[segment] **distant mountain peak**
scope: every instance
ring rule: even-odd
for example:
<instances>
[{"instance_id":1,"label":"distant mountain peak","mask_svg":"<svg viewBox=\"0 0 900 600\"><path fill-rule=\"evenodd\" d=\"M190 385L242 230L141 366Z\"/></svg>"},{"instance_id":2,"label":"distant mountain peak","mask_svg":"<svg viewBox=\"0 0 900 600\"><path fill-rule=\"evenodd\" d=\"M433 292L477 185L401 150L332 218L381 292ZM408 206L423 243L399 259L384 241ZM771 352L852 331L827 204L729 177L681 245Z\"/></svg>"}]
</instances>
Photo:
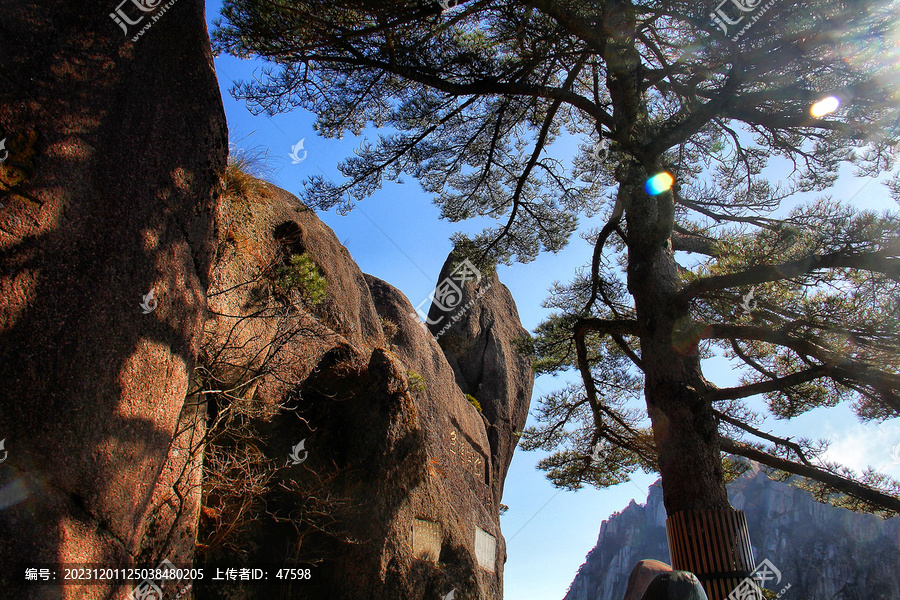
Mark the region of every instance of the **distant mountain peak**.
<instances>
[{"instance_id":1,"label":"distant mountain peak","mask_svg":"<svg viewBox=\"0 0 900 600\"><path fill-rule=\"evenodd\" d=\"M729 498L733 508L745 511L756 562L768 559L781 570L784 584L791 583L790 598L806 600L896 600L900 595L900 516L887 520L868 514L860 514L814 501L810 494L788 484L771 480L756 462L748 470L728 486ZM669 563L669 558L661 484L658 480L649 487L647 500L642 505L633 500L626 507L603 521L597 543L577 572L564 600L622 600L631 570L640 559L654 559Z\"/></svg>"}]
</instances>

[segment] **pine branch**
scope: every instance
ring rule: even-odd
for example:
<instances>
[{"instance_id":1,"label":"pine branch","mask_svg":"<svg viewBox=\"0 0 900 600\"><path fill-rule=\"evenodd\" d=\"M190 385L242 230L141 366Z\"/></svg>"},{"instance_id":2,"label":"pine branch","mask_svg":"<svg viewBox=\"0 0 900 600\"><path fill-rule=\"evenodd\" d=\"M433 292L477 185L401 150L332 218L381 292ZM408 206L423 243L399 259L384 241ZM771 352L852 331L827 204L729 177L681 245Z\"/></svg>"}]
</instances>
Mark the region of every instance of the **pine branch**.
<instances>
[{"instance_id":1,"label":"pine branch","mask_svg":"<svg viewBox=\"0 0 900 600\"><path fill-rule=\"evenodd\" d=\"M708 397L713 402L743 398L759 394L774 392L829 375L828 370L825 366L817 366L812 368L774 379L762 381L746 385L727 388L713 389L709 392Z\"/></svg>"},{"instance_id":2,"label":"pine branch","mask_svg":"<svg viewBox=\"0 0 900 600\"><path fill-rule=\"evenodd\" d=\"M900 415L900 375L884 372L871 365L851 358L805 339L789 335L779 330L773 330L765 327L724 324L714 324L706 326L700 335L701 339L733 339L754 340L778 345L792 349L804 359L811 357L819 361L824 368L835 378L870 386L878 392L878 396L873 398L886 404Z\"/></svg>"},{"instance_id":3,"label":"pine branch","mask_svg":"<svg viewBox=\"0 0 900 600\"><path fill-rule=\"evenodd\" d=\"M894 280L900 282L900 259L893 258L898 254L895 250L848 254L841 251L825 255L812 255L805 258L776 265L766 265L751 267L740 272L698 279L684 287L680 294L680 299L685 302L712 291L742 286L759 284L795 278L823 269L849 268L881 273Z\"/></svg>"},{"instance_id":4,"label":"pine branch","mask_svg":"<svg viewBox=\"0 0 900 600\"><path fill-rule=\"evenodd\" d=\"M840 492L861 500L873 506L879 507L892 514L900 514L900 498L888 495L878 490L843 477L834 474L814 466L809 466L777 457L743 443L727 438L721 437L719 443L722 451L744 457L783 471L821 482Z\"/></svg>"},{"instance_id":5,"label":"pine branch","mask_svg":"<svg viewBox=\"0 0 900 600\"><path fill-rule=\"evenodd\" d=\"M719 253L716 247L716 243L714 239L708 238L689 231L676 224L674 228L675 232L672 237L672 245L673 251L683 251L697 253L712 257L717 257Z\"/></svg>"},{"instance_id":6,"label":"pine branch","mask_svg":"<svg viewBox=\"0 0 900 600\"><path fill-rule=\"evenodd\" d=\"M763 439L765 439L777 445L783 446L790 449L800 460L805 465L809 467L813 467L803 451L800 445L785 438L781 438L755 428L750 425L714 409L713 411L719 419Z\"/></svg>"}]
</instances>

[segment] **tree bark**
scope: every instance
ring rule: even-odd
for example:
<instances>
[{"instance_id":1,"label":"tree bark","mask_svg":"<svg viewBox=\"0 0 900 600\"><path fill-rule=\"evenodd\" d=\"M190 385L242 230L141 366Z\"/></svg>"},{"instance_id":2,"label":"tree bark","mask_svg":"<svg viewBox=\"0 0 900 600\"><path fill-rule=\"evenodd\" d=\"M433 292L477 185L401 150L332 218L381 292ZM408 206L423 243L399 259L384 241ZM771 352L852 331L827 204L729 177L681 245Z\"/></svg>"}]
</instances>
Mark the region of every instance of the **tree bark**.
<instances>
[{"instance_id":1,"label":"tree bark","mask_svg":"<svg viewBox=\"0 0 900 600\"><path fill-rule=\"evenodd\" d=\"M620 188L629 207L626 214L628 246L628 288L634 299L638 321L641 327L641 355L645 378L645 397L658 452L665 507L669 516L685 509L730 509L724 483L716 419L711 402L704 399L708 385L702 375L698 350L699 335L691 323L687 305L676 301L680 285L670 240L673 226L673 204L671 191L652 197L642 189L648 173L639 167L631 166Z\"/></svg>"}]
</instances>

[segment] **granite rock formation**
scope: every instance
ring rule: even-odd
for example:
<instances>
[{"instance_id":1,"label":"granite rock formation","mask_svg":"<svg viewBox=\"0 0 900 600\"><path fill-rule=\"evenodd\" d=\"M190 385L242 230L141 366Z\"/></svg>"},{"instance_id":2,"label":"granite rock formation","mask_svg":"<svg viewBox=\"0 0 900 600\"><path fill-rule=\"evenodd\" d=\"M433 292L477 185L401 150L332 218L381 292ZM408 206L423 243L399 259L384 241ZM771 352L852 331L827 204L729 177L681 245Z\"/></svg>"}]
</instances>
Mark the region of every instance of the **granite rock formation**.
<instances>
[{"instance_id":1,"label":"granite rock formation","mask_svg":"<svg viewBox=\"0 0 900 600\"><path fill-rule=\"evenodd\" d=\"M668 564L655 560L641 560L635 566L629 576L628 583L624 597L624 600L642 600L644 594L651 583L659 574L672 572L672 568Z\"/></svg>"},{"instance_id":2,"label":"granite rock formation","mask_svg":"<svg viewBox=\"0 0 900 600\"><path fill-rule=\"evenodd\" d=\"M498 483L494 490L496 503L501 500L503 483L518 440L518 433L525 426L533 384L533 378L530 359L517 350L517 341L528 339L529 334L521 325L511 293L500 281L495 270L482 272L460 255L451 253L442 268L428 317L429 328L436 337L462 391L476 399L489 425L488 436L490 444L492 479Z\"/></svg>"},{"instance_id":3,"label":"granite rock formation","mask_svg":"<svg viewBox=\"0 0 900 600\"><path fill-rule=\"evenodd\" d=\"M454 367L401 292L362 273L328 227L288 193L226 168L226 129L201 2L181 0L162 10L160 2L67 5L42 1L4 4L0 136L8 152L0 163L0 376L0 439L6 441L0 463L0 598L123 599L137 595L133 582L25 584L25 567L52 567L60 582L63 564L87 563L100 567L210 567L190 588L195 600L237 598L415 599L445 597L500 600L506 550L498 518L503 479L528 408L533 377L528 360L514 354L514 338L524 334L508 291L494 278L483 301L473 302L472 341L455 333ZM300 569L286 579L269 570L269 585L213 584L214 567L252 564ZM187 581L140 581L140 592L160 587L164 598L183 597ZM469 392L483 399L484 415L465 396Z\"/></svg>"},{"instance_id":4,"label":"granite rock formation","mask_svg":"<svg viewBox=\"0 0 900 600\"><path fill-rule=\"evenodd\" d=\"M642 596L633 600L709 600L698 578L692 572L676 570L658 574L651 582Z\"/></svg>"},{"instance_id":5,"label":"granite rock formation","mask_svg":"<svg viewBox=\"0 0 900 600\"><path fill-rule=\"evenodd\" d=\"M228 587L233 597L258 598L412 599L442 597L455 589L457 597L500 600L505 547L499 524L499 502L506 465L495 465L490 435L510 457L516 441L506 425L492 434L492 425L467 399L434 336L423 327L409 301L395 287L362 273L332 232L293 196L269 185L259 199L223 201L219 219L219 250L209 293L210 313L194 398L208 409L212 441L206 448L204 502L198 565L222 562L265 562L288 568L312 565L312 580ZM510 333L522 330L510 297L506 304L478 305L484 324L481 335L492 342L480 355L489 367L509 360L500 354L511 348ZM497 372L494 376L522 378L495 388L524 391L500 398L508 415L527 414L532 376L526 359L527 372ZM304 257L316 267L290 286L291 257ZM211 584L194 585L198 598L219 598L223 591ZM324 280L321 298L310 292Z\"/></svg>"},{"instance_id":6,"label":"granite rock formation","mask_svg":"<svg viewBox=\"0 0 900 600\"><path fill-rule=\"evenodd\" d=\"M7 140L0 170L0 378L0 434L9 455L0 467L0 593L5 598L125 598L125 588L110 583L22 586L25 566L53 567L61 579L60 564L92 563L104 566L156 565L163 556L180 563L192 561L199 506L199 460L179 450L202 433L202 423L184 400L202 336L204 297L213 251L213 215L228 151L225 117L212 62L202 1L180 0L134 44L109 16L117 3L35 2L2 2L3 23L0 98L0 139Z\"/></svg>"},{"instance_id":7,"label":"granite rock formation","mask_svg":"<svg viewBox=\"0 0 900 600\"><path fill-rule=\"evenodd\" d=\"M786 597L792 600L884 600L900 598L900 581L895 574L900 571L900 518L896 517L885 521L873 515L861 514L815 502L809 494L788 484L771 480L754 463L750 470L727 486L732 507L745 511L756 562L768 559L781 573L782 579L778 586L769 581L768 587L777 592L790 584ZM634 502L602 523L596 546L590 551L565 596L565 600L620 600L624 595L629 573L637 561L649 558L669 563L661 489L658 482L652 486L646 503L640 506Z\"/></svg>"}]
</instances>

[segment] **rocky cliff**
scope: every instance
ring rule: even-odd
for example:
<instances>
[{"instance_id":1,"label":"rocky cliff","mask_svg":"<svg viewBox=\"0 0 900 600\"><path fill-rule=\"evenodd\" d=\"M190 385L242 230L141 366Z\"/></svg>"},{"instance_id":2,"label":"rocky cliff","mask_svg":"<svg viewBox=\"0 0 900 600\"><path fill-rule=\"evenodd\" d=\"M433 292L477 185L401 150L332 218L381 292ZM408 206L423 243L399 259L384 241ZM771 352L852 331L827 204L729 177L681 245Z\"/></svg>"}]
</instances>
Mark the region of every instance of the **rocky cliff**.
<instances>
[{"instance_id":1,"label":"rocky cliff","mask_svg":"<svg viewBox=\"0 0 900 600\"><path fill-rule=\"evenodd\" d=\"M515 353L516 338L525 335L509 292L494 275L460 283L467 302L452 315L456 326L441 346L400 291L361 272L330 229L291 195L226 165L226 131L201 1L58 4L40 0L28 3L3 2L0 127L0 354L0 543L0 598L104 599L147 598L255 598L412 599L431 598L500 599L506 551L498 517L503 481L528 410L533 377L529 361ZM209 568L202 580L63 581L66 567ZM268 583L212 582L216 568L269 567ZM25 568L48 568L54 577L48 584L26 581Z\"/></svg>"},{"instance_id":2,"label":"rocky cliff","mask_svg":"<svg viewBox=\"0 0 900 600\"><path fill-rule=\"evenodd\" d=\"M533 384L533 377L530 358L517 351L516 342L530 336L520 323L516 306L508 289L501 284L495 270L491 269L483 273L461 255L452 252L442 268L427 321L452 369L457 383L461 390L477 402L488 424L487 432L490 445L492 478L497 484L494 489L495 503L500 502L505 477L518 441L517 431L521 431L526 421Z\"/></svg>"},{"instance_id":3,"label":"rocky cliff","mask_svg":"<svg viewBox=\"0 0 900 600\"><path fill-rule=\"evenodd\" d=\"M179 451L191 437L202 437L203 423L184 400L203 333L205 293L214 251L214 213L227 154L225 117L212 62L202 0L179 0L135 44L110 17L118 3L33 1L1 1L0 140L6 141L0 163L0 410L0 439L6 439L0 476L0 596L6 598L125 598L123 587L99 580L87 584L70 580L66 586L23 584L24 567L54 567L62 579L61 564L90 563L103 566L156 565L164 556L180 564L192 560L200 505L199 458ZM132 20L141 14L130 3L126 8Z\"/></svg>"},{"instance_id":4,"label":"rocky cliff","mask_svg":"<svg viewBox=\"0 0 900 600\"><path fill-rule=\"evenodd\" d=\"M503 479L516 441L513 432L524 425L533 377L528 360L513 353L514 338L525 334L508 291L495 276L468 285L479 300L460 310L460 318L478 318L481 326L469 336L457 335L470 369L491 374L491 384L462 384L436 338L422 324L408 299L387 283L362 273L331 231L290 193L264 185L257 196L222 202L218 252L209 293L210 314L192 399L208 408L210 440L205 447L203 517L201 523L199 564L265 562L287 567L312 566L312 580L272 586L230 586L229 592L240 598L288 597L357 599L440 598L455 589L457 598L501 599L505 544L498 524ZM221 597L220 587L194 584L199 598ZM486 401L481 411L465 395L471 388Z\"/></svg>"},{"instance_id":5,"label":"rocky cliff","mask_svg":"<svg viewBox=\"0 0 900 600\"><path fill-rule=\"evenodd\" d=\"M793 600L883 600L900 598L900 517L884 521L872 515L861 514L815 502L809 494L787 484L770 480L756 465L727 487L733 508L745 511L756 562L767 559L782 572L781 586L792 585L784 597ZM661 488L658 481L650 489L645 505L631 504L602 523L597 543L587 556L565 596L565 600L622 600L631 570L640 559L654 559L669 563Z\"/></svg>"}]
</instances>

